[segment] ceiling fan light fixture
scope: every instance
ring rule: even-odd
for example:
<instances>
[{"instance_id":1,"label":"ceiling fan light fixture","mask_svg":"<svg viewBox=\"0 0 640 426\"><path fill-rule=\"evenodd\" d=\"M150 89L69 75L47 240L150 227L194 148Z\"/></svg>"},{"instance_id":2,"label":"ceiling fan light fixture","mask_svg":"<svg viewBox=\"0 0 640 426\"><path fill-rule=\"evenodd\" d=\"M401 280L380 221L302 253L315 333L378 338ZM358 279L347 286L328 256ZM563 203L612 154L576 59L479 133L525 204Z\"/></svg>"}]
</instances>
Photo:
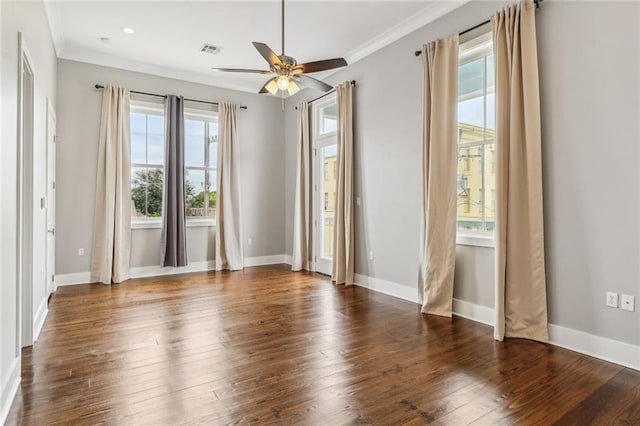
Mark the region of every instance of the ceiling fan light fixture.
<instances>
[{"instance_id":1,"label":"ceiling fan light fixture","mask_svg":"<svg viewBox=\"0 0 640 426\"><path fill-rule=\"evenodd\" d=\"M277 93L279 89L278 85L275 79L270 80L265 87L266 90L271 94L275 96Z\"/></svg>"},{"instance_id":2,"label":"ceiling fan light fixture","mask_svg":"<svg viewBox=\"0 0 640 426\"><path fill-rule=\"evenodd\" d=\"M289 96L291 96L298 92L300 89L300 88L294 81L290 81L290 83L287 91L288 91Z\"/></svg>"},{"instance_id":3,"label":"ceiling fan light fixture","mask_svg":"<svg viewBox=\"0 0 640 426\"><path fill-rule=\"evenodd\" d=\"M285 75L280 75L277 80L277 85L279 89L283 91L287 91L289 88L291 82L290 82L289 78Z\"/></svg>"}]
</instances>

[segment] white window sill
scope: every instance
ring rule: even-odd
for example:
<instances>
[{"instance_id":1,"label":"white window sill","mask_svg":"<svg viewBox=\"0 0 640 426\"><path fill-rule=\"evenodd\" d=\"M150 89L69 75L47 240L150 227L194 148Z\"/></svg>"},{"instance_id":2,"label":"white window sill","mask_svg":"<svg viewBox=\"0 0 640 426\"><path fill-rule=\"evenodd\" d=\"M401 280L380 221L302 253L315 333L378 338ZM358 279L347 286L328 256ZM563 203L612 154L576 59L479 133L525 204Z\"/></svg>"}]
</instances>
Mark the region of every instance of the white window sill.
<instances>
[{"instance_id":1,"label":"white window sill","mask_svg":"<svg viewBox=\"0 0 640 426\"><path fill-rule=\"evenodd\" d=\"M162 228L162 220L138 220L136 221L132 221L131 225L131 229L158 229ZM186 224L186 228L199 227L215 227L216 224L214 219L187 219Z\"/></svg>"},{"instance_id":2,"label":"white window sill","mask_svg":"<svg viewBox=\"0 0 640 426\"><path fill-rule=\"evenodd\" d=\"M480 247L493 248L495 247L495 240L492 235L464 234L457 234L456 239L456 244L459 245Z\"/></svg>"}]
</instances>

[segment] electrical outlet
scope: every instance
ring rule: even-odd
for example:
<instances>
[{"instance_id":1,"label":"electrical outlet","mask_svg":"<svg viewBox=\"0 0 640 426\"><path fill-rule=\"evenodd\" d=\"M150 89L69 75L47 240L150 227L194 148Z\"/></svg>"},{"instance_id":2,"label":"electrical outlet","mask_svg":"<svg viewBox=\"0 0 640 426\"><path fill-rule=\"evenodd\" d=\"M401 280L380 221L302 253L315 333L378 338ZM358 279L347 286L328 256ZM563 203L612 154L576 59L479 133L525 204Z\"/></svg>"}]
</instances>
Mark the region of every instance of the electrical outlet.
<instances>
[{"instance_id":1,"label":"electrical outlet","mask_svg":"<svg viewBox=\"0 0 640 426\"><path fill-rule=\"evenodd\" d=\"M634 305L635 299L635 297L631 295L627 295L623 294L622 293L621 298L620 308L624 310L633 312L635 309Z\"/></svg>"},{"instance_id":2,"label":"electrical outlet","mask_svg":"<svg viewBox=\"0 0 640 426\"><path fill-rule=\"evenodd\" d=\"M374 252L371 250L369 253L369 260L372 261L374 260Z\"/></svg>"},{"instance_id":3,"label":"electrical outlet","mask_svg":"<svg viewBox=\"0 0 640 426\"><path fill-rule=\"evenodd\" d=\"M83 256L85 255L85 249L83 248L79 248L78 251L78 256L82 257Z\"/></svg>"},{"instance_id":4,"label":"electrical outlet","mask_svg":"<svg viewBox=\"0 0 640 426\"><path fill-rule=\"evenodd\" d=\"M247 244L250 246L251 246L253 241L252 238L248 238L247 240Z\"/></svg>"},{"instance_id":5,"label":"electrical outlet","mask_svg":"<svg viewBox=\"0 0 640 426\"><path fill-rule=\"evenodd\" d=\"M606 306L617 308L618 306L618 294L614 292L606 292Z\"/></svg>"},{"instance_id":6,"label":"electrical outlet","mask_svg":"<svg viewBox=\"0 0 640 426\"><path fill-rule=\"evenodd\" d=\"M360 197L356 197L356 206L361 206L361 199Z\"/></svg>"}]
</instances>

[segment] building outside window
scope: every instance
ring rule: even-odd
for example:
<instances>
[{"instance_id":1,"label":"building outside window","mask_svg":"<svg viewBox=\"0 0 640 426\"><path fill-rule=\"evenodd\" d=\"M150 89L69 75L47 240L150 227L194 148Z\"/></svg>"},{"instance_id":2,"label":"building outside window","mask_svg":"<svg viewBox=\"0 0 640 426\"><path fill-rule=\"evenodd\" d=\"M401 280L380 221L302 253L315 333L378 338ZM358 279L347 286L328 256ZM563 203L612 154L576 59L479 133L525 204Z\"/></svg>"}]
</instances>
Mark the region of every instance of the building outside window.
<instances>
[{"instance_id":1,"label":"building outside window","mask_svg":"<svg viewBox=\"0 0 640 426\"><path fill-rule=\"evenodd\" d=\"M487 33L460 45L458 88L458 150L457 225L458 233L479 234L491 235L495 226L495 201L487 199L487 194L495 194L495 99L494 66L491 33Z\"/></svg>"}]
</instances>

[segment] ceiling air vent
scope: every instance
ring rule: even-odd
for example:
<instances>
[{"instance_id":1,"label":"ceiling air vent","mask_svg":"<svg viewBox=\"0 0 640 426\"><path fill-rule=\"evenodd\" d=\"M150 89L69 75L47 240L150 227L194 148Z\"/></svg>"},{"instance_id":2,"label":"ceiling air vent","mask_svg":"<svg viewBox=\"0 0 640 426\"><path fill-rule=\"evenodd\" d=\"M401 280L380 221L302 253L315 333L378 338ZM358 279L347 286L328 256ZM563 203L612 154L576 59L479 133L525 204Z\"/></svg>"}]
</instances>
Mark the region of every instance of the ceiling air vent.
<instances>
[{"instance_id":1,"label":"ceiling air vent","mask_svg":"<svg viewBox=\"0 0 640 426\"><path fill-rule=\"evenodd\" d=\"M201 48L200 51L203 52L212 54L216 54L219 53L220 49L221 48L214 45L205 43Z\"/></svg>"}]
</instances>

